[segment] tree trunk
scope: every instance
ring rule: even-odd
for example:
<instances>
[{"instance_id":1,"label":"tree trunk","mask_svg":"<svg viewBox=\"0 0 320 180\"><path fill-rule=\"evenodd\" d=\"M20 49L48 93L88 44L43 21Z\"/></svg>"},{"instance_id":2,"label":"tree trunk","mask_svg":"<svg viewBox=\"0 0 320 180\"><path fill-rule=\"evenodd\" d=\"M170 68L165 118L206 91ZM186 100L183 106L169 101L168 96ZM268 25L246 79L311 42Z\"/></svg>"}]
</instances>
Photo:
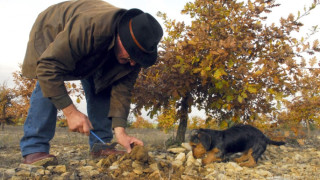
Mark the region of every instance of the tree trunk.
<instances>
[{"instance_id":1,"label":"tree trunk","mask_svg":"<svg viewBox=\"0 0 320 180\"><path fill-rule=\"evenodd\" d=\"M187 127L188 117L188 96L186 97L184 97L181 102L181 109L179 114L180 120L177 132L176 140L179 144L185 141L185 135Z\"/></svg>"},{"instance_id":2,"label":"tree trunk","mask_svg":"<svg viewBox=\"0 0 320 180\"><path fill-rule=\"evenodd\" d=\"M3 105L2 110L2 118L0 120L1 129L4 131L4 127L6 120L6 105Z\"/></svg>"},{"instance_id":3,"label":"tree trunk","mask_svg":"<svg viewBox=\"0 0 320 180\"><path fill-rule=\"evenodd\" d=\"M307 134L309 138L311 134L310 129L310 125L309 120L306 120L307 128Z\"/></svg>"}]
</instances>

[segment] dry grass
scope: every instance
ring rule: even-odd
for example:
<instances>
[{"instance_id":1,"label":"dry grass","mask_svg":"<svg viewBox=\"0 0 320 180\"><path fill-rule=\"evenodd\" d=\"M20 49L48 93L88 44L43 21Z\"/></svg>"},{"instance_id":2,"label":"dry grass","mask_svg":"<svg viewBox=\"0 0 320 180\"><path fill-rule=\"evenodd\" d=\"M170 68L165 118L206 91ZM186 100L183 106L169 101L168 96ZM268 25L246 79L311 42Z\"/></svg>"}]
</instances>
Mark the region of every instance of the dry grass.
<instances>
[{"instance_id":1,"label":"dry grass","mask_svg":"<svg viewBox=\"0 0 320 180\"><path fill-rule=\"evenodd\" d=\"M142 140L146 145L155 146L159 146L164 147L165 141L172 136L172 133L166 134L164 132L154 129L132 129L128 128L127 131L128 134ZM88 137L84 135L77 133L71 132L66 128L57 127L56 131L55 136L51 142L52 145L83 145L88 144ZM23 126L6 126L4 131L0 131L0 150L15 148L19 147L20 140L23 135Z\"/></svg>"},{"instance_id":2,"label":"dry grass","mask_svg":"<svg viewBox=\"0 0 320 180\"><path fill-rule=\"evenodd\" d=\"M23 135L23 126L5 126L5 131L0 130L0 168L8 168L17 167L22 160L19 143ZM57 127L56 130L55 136L50 143L52 147L82 147L87 148L89 153L88 137L84 135L77 133L71 132L66 128ZM136 137L140 139L144 142L145 146L155 148L158 150L163 151L166 149L165 144L166 140L173 134L166 134L161 131L154 129L127 129L127 133L132 136ZM121 149L121 146L118 147Z\"/></svg>"}]
</instances>

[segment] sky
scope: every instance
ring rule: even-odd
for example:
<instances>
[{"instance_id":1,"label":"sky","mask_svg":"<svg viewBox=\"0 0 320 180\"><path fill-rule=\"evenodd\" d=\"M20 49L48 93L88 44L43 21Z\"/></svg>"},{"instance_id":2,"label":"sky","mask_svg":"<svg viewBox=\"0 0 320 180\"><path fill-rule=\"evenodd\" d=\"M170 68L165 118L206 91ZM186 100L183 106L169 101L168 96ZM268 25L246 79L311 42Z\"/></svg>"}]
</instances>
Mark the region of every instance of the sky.
<instances>
[{"instance_id":1,"label":"sky","mask_svg":"<svg viewBox=\"0 0 320 180\"><path fill-rule=\"evenodd\" d=\"M5 82L9 87L13 87L12 77L12 73L18 70L20 65L23 61L28 40L29 33L34 22L38 14L49 6L64 1L62 0L0 0L0 20L1 24L0 33L0 82L1 84ZM194 0L117 0L105 0L108 2L118 7L127 9L134 8L138 8L151 14L158 19L163 28L164 28L162 20L155 15L159 11L166 13L170 19L175 19L179 21L184 20L188 20L188 18L180 13L186 3ZM299 9L302 13L305 6L311 4L314 0L277 0L277 2L281 4L279 7L274 8L272 13L268 15L268 23L274 22L278 24L280 17L287 17L290 12L296 15ZM305 26L297 35L298 36L306 33L309 28L314 25L320 25L319 16L320 18L320 7L317 7L310 15L302 20ZM320 32L315 36L319 37Z\"/></svg>"}]
</instances>

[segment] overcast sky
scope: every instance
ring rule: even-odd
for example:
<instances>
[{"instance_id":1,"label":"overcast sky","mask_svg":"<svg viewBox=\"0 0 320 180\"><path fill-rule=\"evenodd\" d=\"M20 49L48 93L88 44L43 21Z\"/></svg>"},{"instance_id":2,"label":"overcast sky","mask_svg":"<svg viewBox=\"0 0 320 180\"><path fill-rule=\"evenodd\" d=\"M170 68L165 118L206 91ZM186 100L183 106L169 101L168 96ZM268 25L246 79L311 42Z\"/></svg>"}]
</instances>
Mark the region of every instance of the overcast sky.
<instances>
[{"instance_id":1,"label":"overcast sky","mask_svg":"<svg viewBox=\"0 0 320 180\"><path fill-rule=\"evenodd\" d=\"M63 0L0 0L0 18L1 22L0 35L0 83L7 81L8 86L12 86L12 73L18 69L18 64L23 62L24 57L29 34L29 33L34 21L39 13L49 6L62 1ZM109 2L114 5L128 9L133 8L138 8L155 16L158 11L164 12L168 14L168 17L172 19L183 20L184 16L179 13L183 8L186 2L192 1L190 0L112 0L107 2ZM295 15L298 10L303 11L303 7L307 4L310 4L314 0L278 0L282 5L274 9L273 13L269 15L270 22L277 22L281 16L285 17L292 11ZM303 19L307 30L309 28L313 25L320 24L319 18L320 16L320 9L319 7L308 17ZM304 29L301 34L306 32ZM158 18L160 22L162 21Z\"/></svg>"},{"instance_id":2,"label":"overcast sky","mask_svg":"<svg viewBox=\"0 0 320 180\"><path fill-rule=\"evenodd\" d=\"M29 33L34 21L39 13L51 5L63 1L61 0L0 0L0 18L1 22L0 35L0 83L7 82L7 85L12 86L12 73L18 70L18 64L23 62L24 57L29 34ZM116 6L128 9L133 8L138 8L151 14L156 17L156 13L159 11L167 13L169 18L172 19L183 20L185 17L180 14L181 11L186 3L194 0L116 0L111 0L106 2L108 2ZM299 9L302 13L305 6L313 2L313 0L278 0L282 5L273 9L272 13L268 15L269 19L269 22L279 22L280 17L286 17L291 11L295 16ZM320 9L318 6L311 14L310 16L303 19L302 21L305 25L300 34L305 34L312 25L320 24L319 18L320 16ZM316 36L319 37L319 32ZM162 21L158 18L161 23Z\"/></svg>"}]
</instances>

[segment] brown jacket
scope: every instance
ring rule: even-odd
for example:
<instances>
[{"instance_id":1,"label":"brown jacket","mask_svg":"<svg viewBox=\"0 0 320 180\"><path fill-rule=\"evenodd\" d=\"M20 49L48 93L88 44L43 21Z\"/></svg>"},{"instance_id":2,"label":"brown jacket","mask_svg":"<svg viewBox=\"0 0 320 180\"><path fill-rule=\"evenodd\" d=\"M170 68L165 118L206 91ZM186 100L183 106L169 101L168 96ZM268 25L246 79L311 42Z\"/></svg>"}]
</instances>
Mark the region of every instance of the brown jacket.
<instances>
[{"instance_id":1,"label":"brown jacket","mask_svg":"<svg viewBox=\"0 0 320 180\"><path fill-rule=\"evenodd\" d=\"M30 35L26 53L22 68L22 73L25 77L38 79L44 96L49 97L59 110L71 104L72 102L64 85L64 81L84 79L93 76L96 94L108 87L112 87L109 117L113 117L113 127L125 127L130 105L131 92L138 74L140 70L139 66L132 67L128 64L124 65L119 64L114 56L113 49L115 38L116 23L119 17L125 10L117 8L110 4L100 0L80 0L63 2L52 6L40 13L33 26Z\"/></svg>"}]
</instances>

